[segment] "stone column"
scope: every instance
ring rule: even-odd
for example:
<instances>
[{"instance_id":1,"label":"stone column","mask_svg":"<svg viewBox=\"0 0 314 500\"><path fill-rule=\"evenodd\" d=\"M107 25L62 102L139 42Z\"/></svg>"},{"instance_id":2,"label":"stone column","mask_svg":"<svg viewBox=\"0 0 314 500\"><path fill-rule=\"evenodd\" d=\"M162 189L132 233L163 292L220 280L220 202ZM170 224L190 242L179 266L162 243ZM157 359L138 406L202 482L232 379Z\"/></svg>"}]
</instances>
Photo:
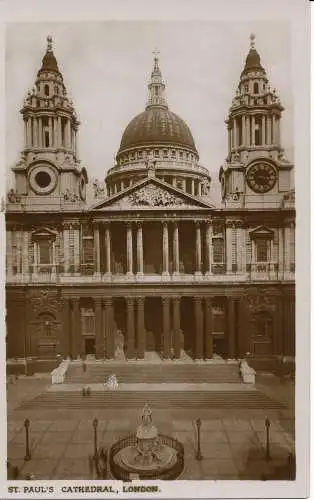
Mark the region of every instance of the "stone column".
<instances>
[{"instance_id":1,"label":"stone column","mask_svg":"<svg viewBox=\"0 0 314 500\"><path fill-rule=\"evenodd\" d=\"M276 119L276 132L277 140L277 144L280 148L281 144L281 140L280 125L280 119L278 116Z\"/></svg>"},{"instance_id":2,"label":"stone column","mask_svg":"<svg viewBox=\"0 0 314 500\"><path fill-rule=\"evenodd\" d=\"M6 233L6 256L7 274L8 276L12 276L13 272L12 264L12 259L13 255L12 254L13 250L12 245L12 230L7 230Z\"/></svg>"},{"instance_id":3,"label":"stone column","mask_svg":"<svg viewBox=\"0 0 314 500\"><path fill-rule=\"evenodd\" d=\"M49 117L48 120L48 125L49 141L49 147L51 148L53 145L52 136L53 138L52 132L53 134L52 123L52 117Z\"/></svg>"},{"instance_id":4,"label":"stone column","mask_svg":"<svg viewBox=\"0 0 314 500\"><path fill-rule=\"evenodd\" d=\"M54 148L58 148L59 146L58 141L58 137L57 118L56 116L53 120L53 146Z\"/></svg>"},{"instance_id":5,"label":"stone column","mask_svg":"<svg viewBox=\"0 0 314 500\"><path fill-rule=\"evenodd\" d=\"M102 358L103 358L104 348L103 328L102 327L102 300L99 296L94 299L95 309L95 332L96 336L95 341L95 354L97 359Z\"/></svg>"},{"instance_id":6,"label":"stone column","mask_svg":"<svg viewBox=\"0 0 314 500\"><path fill-rule=\"evenodd\" d=\"M212 331L213 327L212 318L212 300L210 297L206 297L205 300L205 358L207 359L211 359L213 355L213 340Z\"/></svg>"},{"instance_id":7,"label":"stone column","mask_svg":"<svg viewBox=\"0 0 314 500\"><path fill-rule=\"evenodd\" d=\"M75 359L82 354L82 343L81 322L80 303L79 298L72 298L72 310L71 333L71 344L72 348L71 349L73 358Z\"/></svg>"},{"instance_id":8,"label":"stone column","mask_svg":"<svg viewBox=\"0 0 314 500\"><path fill-rule=\"evenodd\" d=\"M290 269L291 251L291 232L290 223L285 223L284 232L284 272L286 273L290 273Z\"/></svg>"},{"instance_id":9,"label":"stone column","mask_svg":"<svg viewBox=\"0 0 314 500\"><path fill-rule=\"evenodd\" d=\"M133 240L132 223L127 222L127 275L129 276L133 276Z\"/></svg>"},{"instance_id":10,"label":"stone column","mask_svg":"<svg viewBox=\"0 0 314 500\"><path fill-rule=\"evenodd\" d=\"M195 302L195 316L196 328L195 351L195 358L198 359L203 359L204 355L203 330L203 319L202 298L200 297L196 297L194 298Z\"/></svg>"},{"instance_id":11,"label":"stone column","mask_svg":"<svg viewBox=\"0 0 314 500\"><path fill-rule=\"evenodd\" d=\"M113 327L113 308L112 297L106 297L105 300L105 314L106 322L105 326L106 348L106 358L109 359L114 359L115 343Z\"/></svg>"},{"instance_id":12,"label":"stone column","mask_svg":"<svg viewBox=\"0 0 314 500\"><path fill-rule=\"evenodd\" d=\"M62 298L62 334L60 338L60 354L65 358L68 356L72 356L71 333L71 319L70 300L67 298Z\"/></svg>"},{"instance_id":13,"label":"stone column","mask_svg":"<svg viewBox=\"0 0 314 500\"><path fill-rule=\"evenodd\" d=\"M233 224L231 221L227 221L226 226L226 267L227 273L232 273L232 234Z\"/></svg>"},{"instance_id":14,"label":"stone column","mask_svg":"<svg viewBox=\"0 0 314 500\"><path fill-rule=\"evenodd\" d=\"M27 143L29 147L32 146L31 135L32 135L31 132L31 117L28 117L27 120Z\"/></svg>"},{"instance_id":15,"label":"stone column","mask_svg":"<svg viewBox=\"0 0 314 500\"><path fill-rule=\"evenodd\" d=\"M180 271L179 264L180 263L179 256L179 235L178 222L175 221L173 225L173 261L174 265L173 270L175 275L178 275Z\"/></svg>"},{"instance_id":16,"label":"stone column","mask_svg":"<svg viewBox=\"0 0 314 500\"><path fill-rule=\"evenodd\" d=\"M195 194L195 183L194 179L191 179L191 192L194 197Z\"/></svg>"},{"instance_id":17,"label":"stone column","mask_svg":"<svg viewBox=\"0 0 314 500\"><path fill-rule=\"evenodd\" d=\"M108 223L105 228L105 237L106 257L106 274L109 275L111 274L111 242L110 227Z\"/></svg>"},{"instance_id":18,"label":"stone column","mask_svg":"<svg viewBox=\"0 0 314 500\"><path fill-rule=\"evenodd\" d=\"M246 248L244 234L244 230L242 226L242 222L238 221L236 224L236 247L237 269L237 273L241 273L245 272L245 264L244 266L246 252Z\"/></svg>"},{"instance_id":19,"label":"stone column","mask_svg":"<svg viewBox=\"0 0 314 500\"><path fill-rule=\"evenodd\" d=\"M138 222L137 225L137 274L141 276L143 273L144 266L143 259L143 231L142 222Z\"/></svg>"},{"instance_id":20,"label":"stone column","mask_svg":"<svg viewBox=\"0 0 314 500\"><path fill-rule=\"evenodd\" d=\"M62 147L64 146L62 138L62 123L61 116L58 116L57 119L57 131L58 143L58 147Z\"/></svg>"},{"instance_id":21,"label":"stone column","mask_svg":"<svg viewBox=\"0 0 314 500\"><path fill-rule=\"evenodd\" d=\"M38 147L38 122L36 116L33 120L33 125L34 141L34 147Z\"/></svg>"},{"instance_id":22,"label":"stone column","mask_svg":"<svg viewBox=\"0 0 314 500\"><path fill-rule=\"evenodd\" d=\"M211 274L212 251L212 221L207 221L206 226L206 275Z\"/></svg>"},{"instance_id":23,"label":"stone column","mask_svg":"<svg viewBox=\"0 0 314 500\"><path fill-rule=\"evenodd\" d=\"M276 145L277 143L276 125L276 117L274 114L272 117L272 145Z\"/></svg>"},{"instance_id":24,"label":"stone column","mask_svg":"<svg viewBox=\"0 0 314 500\"><path fill-rule=\"evenodd\" d=\"M180 315L180 297L174 297L173 300L173 320L174 342L174 354L175 358L180 358Z\"/></svg>"},{"instance_id":25,"label":"stone column","mask_svg":"<svg viewBox=\"0 0 314 500\"><path fill-rule=\"evenodd\" d=\"M283 278L284 266L284 260L285 262L284 253L284 227L279 227L278 232L278 272L279 274L278 279L282 279Z\"/></svg>"},{"instance_id":26,"label":"stone column","mask_svg":"<svg viewBox=\"0 0 314 500\"><path fill-rule=\"evenodd\" d=\"M63 233L64 253L64 273L69 273L70 263L70 258L69 251L70 247L69 234L69 227L67 223L63 228Z\"/></svg>"},{"instance_id":27,"label":"stone column","mask_svg":"<svg viewBox=\"0 0 314 500\"><path fill-rule=\"evenodd\" d=\"M243 146L246 145L246 116L244 115L242 115L242 141L241 141Z\"/></svg>"},{"instance_id":28,"label":"stone column","mask_svg":"<svg viewBox=\"0 0 314 500\"><path fill-rule=\"evenodd\" d=\"M38 128L39 148L42 148L43 146L43 134L42 123L42 119L40 116L38 119Z\"/></svg>"},{"instance_id":29,"label":"stone column","mask_svg":"<svg viewBox=\"0 0 314 500\"><path fill-rule=\"evenodd\" d=\"M146 336L144 318L144 305L145 301L144 297L138 297L137 300L137 352L138 358L144 358L145 351L146 347Z\"/></svg>"},{"instance_id":30,"label":"stone column","mask_svg":"<svg viewBox=\"0 0 314 500\"><path fill-rule=\"evenodd\" d=\"M71 149L71 123L70 119L67 119L66 124L66 147L69 149Z\"/></svg>"},{"instance_id":31,"label":"stone column","mask_svg":"<svg viewBox=\"0 0 314 500\"><path fill-rule=\"evenodd\" d=\"M126 299L127 311L127 358L130 359L134 359L135 357L135 337L134 310L134 300L131 296Z\"/></svg>"},{"instance_id":32,"label":"stone column","mask_svg":"<svg viewBox=\"0 0 314 500\"><path fill-rule=\"evenodd\" d=\"M27 230L23 230L23 238L22 257L22 273L25 275L29 273L29 234Z\"/></svg>"},{"instance_id":33,"label":"stone column","mask_svg":"<svg viewBox=\"0 0 314 500\"><path fill-rule=\"evenodd\" d=\"M252 145L255 145L255 117L253 114L251 117L252 122L251 123L252 128L251 126L251 133L252 137L250 138L252 139L251 142Z\"/></svg>"},{"instance_id":34,"label":"stone column","mask_svg":"<svg viewBox=\"0 0 314 500\"><path fill-rule=\"evenodd\" d=\"M196 221L196 270L195 274L200 275L201 273L201 258L202 260L201 251L201 231L200 222L198 221Z\"/></svg>"},{"instance_id":35,"label":"stone column","mask_svg":"<svg viewBox=\"0 0 314 500\"><path fill-rule=\"evenodd\" d=\"M170 357L170 301L169 297L162 297L163 330L163 340L162 344L163 350L163 357L166 359Z\"/></svg>"},{"instance_id":36,"label":"stone column","mask_svg":"<svg viewBox=\"0 0 314 500\"><path fill-rule=\"evenodd\" d=\"M230 297L228 297L228 306L227 310L228 316L228 358L231 359L235 357L235 337L236 333L235 314L235 303L234 298Z\"/></svg>"},{"instance_id":37,"label":"stone column","mask_svg":"<svg viewBox=\"0 0 314 500\"><path fill-rule=\"evenodd\" d=\"M24 125L24 147L26 148L28 147L28 143L27 126L27 119L25 118L23 119Z\"/></svg>"},{"instance_id":38,"label":"stone column","mask_svg":"<svg viewBox=\"0 0 314 500\"><path fill-rule=\"evenodd\" d=\"M100 239L99 228L99 224L98 222L94 222L93 226L94 232L94 253L95 251L94 260L95 264L94 265L94 273L98 275L100 274Z\"/></svg>"},{"instance_id":39,"label":"stone column","mask_svg":"<svg viewBox=\"0 0 314 500\"><path fill-rule=\"evenodd\" d=\"M163 221L163 271L162 275L169 275L169 247L168 228L168 223L167 221Z\"/></svg>"},{"instance_id":40,"label":"stone column","mask_svg":"<svg viewBox=\"0 0 314 500\"><path fill-rule=\"evenodd\" d=\"M79 223L78 223L74 225L74 272L76 273L80 273L80 247L81 249L80 240L80 233L81 227Z\"/></svg>"},{"instance_id":41,"label":"stone column","mask_svg":"<svg viewBox=\"0 0 314 500\"><path fill-rule=\"evenodd\" d=\"M278 354L276 355L282 354L283 350L283 315L284 311L283 304L283 298L281 295L276 298L276 312L274 316L274 322L275 322L273 330L274 338L274 354Z\"/></svg>"},{"instance_id":42,"label":"stone column","mask_svg":"<svg viewBox=\"0 0 314 500\"><path fill-rule=\"evenodd\" d=\"M270 116L267 116L266 119L266 144L269 145L270 145L272 141L271 140L271 120Z\"/></svg>"},{"instance_id":43,"label":"stone column","mask_svg":"<svg viewBox=\"0 0 314 500\"><path fill-rule=\"evenodd\" d=\"M262 117L262 145L265 145L266 143L266 139L265 141L266 133L265 135L266 130L266 126L265 122L266 118L264 114Z\"/></svg>"},{"instance_id":44,"label":"stone column","mask_svg":"<svg viewBox=\"0 0 314 500\"><path fill-rule=\"evenodd\" d=\"M236 149L237 149L238 145L237 128L236 123L236 118L234 118L233 121L233 148Z\"/></svg>"},{"instance_id":45,"label":"stone column","mask_svg":"<svg viewBox=\"0 0 314 500\"><path fill-rule=\"evenodd\" d=\"M250 146L251 144L251 135L250 133L251 129L250 120L250 116L247 116L246 125L247 141L247 145Z\"/></svg>"},{"instance_id":46,"label":"stone column","mask_svg":"<svg viewBox=\"0 0 314 500\"><path fill-rule=\"evenodd\" d=\"M201 192L202 183L199 181L197 185L198 187L198 191L197 195L200 196L201 196L202 193Z\"/></svg>"}]
</instances>

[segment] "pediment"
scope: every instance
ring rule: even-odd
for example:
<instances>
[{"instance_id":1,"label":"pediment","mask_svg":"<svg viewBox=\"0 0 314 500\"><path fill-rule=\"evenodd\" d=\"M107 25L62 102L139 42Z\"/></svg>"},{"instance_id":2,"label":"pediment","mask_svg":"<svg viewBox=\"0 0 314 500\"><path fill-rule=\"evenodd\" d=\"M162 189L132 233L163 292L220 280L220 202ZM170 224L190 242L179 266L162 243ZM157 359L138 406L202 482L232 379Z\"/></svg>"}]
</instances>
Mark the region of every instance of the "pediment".
<instances>
[{"instance_id":1,"label":"pediment","mask_svg":"<svg viewBox=\"0 0 314 500\"><path fill-rule=\"evenodd\" d=\"M53 241L56 237L56 233L52 230L49 228L45 227L41 227L37 229L32 233L32 238L33 240L46 239L53 239Z\"/></svg>"},{"instance_id":2,"label":"pediment","mask_svg":"<svg viewBox=\"0 0 314 500\"><path fill-rule=\"evenodd\" d=\"M270 229L268 227L261 225L263 226L258 226L258 227L254 229L249 232L251 238L263 237L266 238L273 238L274 236L274 232Z\"/></svg>"},{"instance_id":3,"label":"pediment","mask_svg":"<svg viewBox=\"0 0 314 500\"><path fill-rule=\"evenodd\" d=\"M174 208L178 209L201 208L214 208L210 204L191 195L187 194L176 188L156 178L147 179L109 198L98 203L93 209L127 210L136 209L157 209Z\"/></svg>"}]
</instances>

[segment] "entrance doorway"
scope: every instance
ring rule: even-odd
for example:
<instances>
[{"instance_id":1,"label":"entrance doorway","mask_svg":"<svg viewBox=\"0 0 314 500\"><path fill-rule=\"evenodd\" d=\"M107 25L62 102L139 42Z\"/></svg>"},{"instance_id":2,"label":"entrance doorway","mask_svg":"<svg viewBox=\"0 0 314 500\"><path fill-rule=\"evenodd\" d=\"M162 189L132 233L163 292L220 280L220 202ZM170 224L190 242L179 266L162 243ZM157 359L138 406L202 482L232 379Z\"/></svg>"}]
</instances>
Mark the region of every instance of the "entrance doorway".
<instances>
[{"instance_id":1,"label":"entrance doorway","mask_svg":"<svg viewBox=\"0 0 314 500\"><path fill-rule=\"evenodd\" d=\"M89 338L85 338L85 355L95 355L95 338L93 337Z\"/></svg>"}]
</instances>

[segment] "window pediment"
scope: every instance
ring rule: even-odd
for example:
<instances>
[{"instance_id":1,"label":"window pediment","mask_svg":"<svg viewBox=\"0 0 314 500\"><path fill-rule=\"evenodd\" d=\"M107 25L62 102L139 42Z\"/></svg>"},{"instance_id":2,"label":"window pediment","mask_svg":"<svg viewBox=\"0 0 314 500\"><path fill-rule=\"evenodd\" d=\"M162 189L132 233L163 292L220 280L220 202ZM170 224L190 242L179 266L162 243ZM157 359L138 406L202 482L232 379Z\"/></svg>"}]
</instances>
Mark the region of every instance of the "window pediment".
<instances>
[{"instance_id":1,"label":"window pediment","mask_svg":"<svg viewBox=\"0 0 314 500\"><path fill-rule=\"evenodd\" d=\"M273 239L274 237L274 231L270 229L265 226L260 226L250 231L249 232L250 238L253 239L260 238Z\"/></svg>"},{"instance_id":2,"label":"window pediment","mask_svg":"<svg viewBox=\"0 0 314 500\"><path fill-rule=\"evenodd\" d=\"M44 240L42 239L48 240L55 241L56 237L56 232L48 228L43 227L38 229L32 233L32 239L33 241Z\"/></svg>"}]
</instances>

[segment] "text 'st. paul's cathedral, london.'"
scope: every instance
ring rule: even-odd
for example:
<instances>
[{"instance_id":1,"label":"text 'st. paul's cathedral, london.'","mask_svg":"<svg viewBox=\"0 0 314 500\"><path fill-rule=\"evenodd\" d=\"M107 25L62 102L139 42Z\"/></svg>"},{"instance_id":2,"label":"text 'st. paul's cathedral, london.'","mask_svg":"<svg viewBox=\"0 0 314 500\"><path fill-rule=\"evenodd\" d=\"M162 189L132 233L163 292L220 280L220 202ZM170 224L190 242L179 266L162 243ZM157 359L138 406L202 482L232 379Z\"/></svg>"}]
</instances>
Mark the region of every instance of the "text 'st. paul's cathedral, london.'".
<instances>
[{"instance_id":1,"label":"text 'st. paul's cathedral, london.'","mask_svg":"<svg viewBox=\"0 0 314 500\"><path fill-rule=\"evenodd\" d=\"M90 174L88 167L82 166L77 153L77 132L80 124L53 51L50 37L33 89L28 93L21 110L24 127L24 143L19 161L13 167L15 185L8 193L6 211L6 297L7 359L28 357L37 360L55 360L57 355L74 359L88 355L107 360L119 357L123 360L145 359L152 355L165 359L205 360L217 356L227 359L249 356L256 366L270 363L278 356L294 356L295 332L295 215L293 165L284 155L280 135L283 107L276 91L271 88L252 35L250 47L241 73L241 54L239 54L239 82L225 124L228 130L225 163L215 171L221 186L221 205L215 206L211 200L211 178L208 170L199 164L199 154L191 131L185 121L172 111L165 94L165 85L156 55L149 83L146 108L125 127L114 164L108 171L103 184L95 182L93 203L86 202L86 189Z\"/></svg>"}]
</instances>

